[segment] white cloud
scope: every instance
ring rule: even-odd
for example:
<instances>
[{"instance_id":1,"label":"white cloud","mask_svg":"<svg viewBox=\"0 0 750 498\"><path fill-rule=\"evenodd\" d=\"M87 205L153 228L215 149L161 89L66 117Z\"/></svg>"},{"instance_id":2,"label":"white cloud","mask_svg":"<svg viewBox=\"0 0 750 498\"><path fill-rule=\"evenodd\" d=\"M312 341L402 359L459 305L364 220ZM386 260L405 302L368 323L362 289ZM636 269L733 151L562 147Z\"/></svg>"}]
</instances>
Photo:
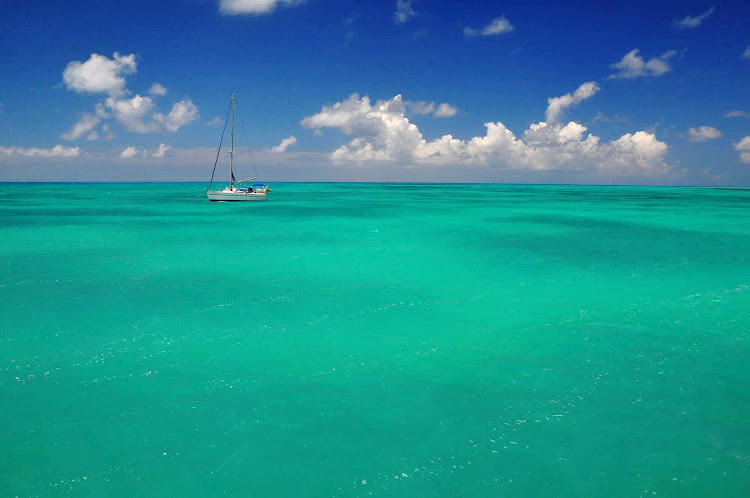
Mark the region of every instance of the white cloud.
<instances>
[{"instance_id":1,"label":"white cloud","mask_svg":"<svg viewBox=\"0 0 750 498\"><path fill-rule=\"evenodd\" d=\"M740 161L745 164L750 164L750 135L744 137L741 141L734 146L735 150L740 151Z\"/></svg>"},{"instance_id":2,"label":"white cloud","mask_svg":"<svg viewBox=\"0 0 750 498\"><path fill-rule=\"evenodd\" d=\"M189 124L198 119L199 112L197 106L195 106L191 100L183 100L174 104L169 114L165 116L157 113L154 117L155 121L161 123L168 132L175 132L181 127Z\"/></svg>"},{"instance_id":3,"label":"white cloud","mask_svg":"<svg viewBox=\"0 0 750 498\"><path fill-rule=\"evenodd\" d=\"M161 143L157 151L155 151L152 155L152 157L157 158L164 158L171 147L168 145Z\"/></svg>"},{"instance_id":4,"label":"white cloud","mask_svg":"<svg viewBox=\"0 0 750 498\"><path fill-rule=\"evenodd\" d=\"M136 63L134 54L122 56L115 52L112 59L93 53L86 62L74 61L70 62L63 71L63 80L68 89L81 93L106 93L110 95L119 95L124 92L125 80L123 76L137 72Z\"/></svg>"},{"instance_id":5,"label":"white cloud","mask_svg":"<svg viewBox=\"0 0 750 498\"><path fill-rule=\"evenodd\" d=\"M699 15L694 17L688 16L682 19L676 20L674 22L675 26L681 29L689 29L697 27L715 11L713 6L706 11Z\"/></svg>"},{"instance_id":6,"label":"white cloud","mask_svg":"<svg viewBox=\"0 0 750 498\"><path fill-rule=\"evenodd\" d=\"M445 118L455 116L458 112L458 108L449 104L445 103L441 103L438 107L434 113L434 116L438 118Z\"/></svg>"},{"instance_id":7,"label":"white cloud","mask_svg":"<svg viewBox=\"0 0 750 498\"><path fill-rule=\"evenodd\" d=\"M99 138L98 134L95 129L101 121L109 116L102 104L97 104L94 114L87 113L83 113L79 121L67 132L61 134L60 138L67 140L75 140L88 133L87 139L91 140L95 140Z\"/></svg>"},{"instance_id":8,"label":"white cloud","mask_svg":"<svg viewBox=\"0 0 750 498\"><path fill-rule=\"evenodd\" d=\"M713 127L709 126L700 126L696 128L694 127L689 129L689 142L702 142L718 138L722 136L721 132L717 129Z\"/></svg>"},{"instance_id":9,"label":"white cloud","mask_svg":"<svg viewBox=\"0 0 750 498\"><path fill-rule=\"evenodd\" d=\"M445 118L455 116L458 112L458 107L445 103L441 103L437 108L434 102L418 101L414 102L410 101L406 101L404 104L410 114L419 115L426 115L430 114L437 118Z\"/></svg>"},{"instance_id":10,"label":"white cloud","mask_svg":"<svg viewBox=\"0 0 750 498\"><path fill-rule=\"evenodd\" d=\"M120 157L123 158L131 158L135 156L137 154L138 150L137 148L133 146L129 146L120 153Z\"/></svg>"},{"instance_id":11,"label":"white cloud","mask_svg":"<svg viewBox=\"0 0 750 498\"><path fill-rule=\"evenodd\" d=\"M750 46L748 46L745 50L742 55L743 58L750 58Z\"/></svg>"},{"instance_id":12,"label":"white cloud","mask_svg":"<svg viewBox=\"0 0 750 498\"><path fill-rule=\"evenodd\" d=\"M404 23L408 21L412 17L416 16L416 12L414 10L412 6L412 0L396 0L396 10L394 15L394 19L396 23Z\"/></svg>"},{"instance_id":13,"label":"white cloud","mask_svg":"<svg viewBox=\"0 0 750 498\"><path fill-rule=\"evenodd\" d=\"M343 145L330 154L334 163L354 165L383 162L399 163L405 165L462 165L535 170L595 171L621 175L643 175L648 176L665 174L669 169L663 160L668 148L666 144L657 140L653 133L642 131L627 134L612 142L602 144L599 137L591 134L584 137L587 127L574 122L565 125L542 123L532 124L520 140L501 123L486 123L486 136L462 140L449 135L428 142L416 126L405 117L405 106L401 96L372 104L367 96L353 95L343 101L330 106L324 106L319 113L304 118L301 122L303 127L315 129L326 127L337 129L353 138L347 145ZM591 88L578 94L581 99L595 91Z\"/></svg>"},{"instance_id":14,"label":"white cloud","mask_svg":"<svg viewBox=\"0 0 750 498\"><path fill-rule=\"evenodd\" d=\"M406 101L405 104L411 114L420 115L424 115L431 114L435 112L435 106L434 102L418 101L414 102Z\"/></svg>"},{"instance_id":15,"label":"white cloud","mask_svg":"<svg viewBox=\"0 0 750 498\"><path fill-rule=\"evenodd\" d=\"M621 169L625 172L634 171L647 175L667 174L669 168L664 162L664 156L668 149L667 144L657 140L654 134L646 131L639 131L633 134L627 133L619 139L602 146L603 157L604 161L599 166L605 170Z\"/></svg>"},{"instance_id":16,"label":"white cloud","mask_svg":"<svg viewBox=\"0 0 750 498\"><path fill-rule=\"evenodd\" d=\"M288 148L292 146L297 142L297 138L291 134L290 136L282 140L280 144L270 149L272 152L281 153L285 152Z\"/></svg>"},{"instance_id":17,"label":"white cloud","mask_svg":"<svg viewBox=\"0 0 750 498\"><path fill-rule=\"evenodd\" d=\"M546 111L546 121L550 124L557 122L566 108L577 104L591 97L601 89L596 82L586 82L579 86L579 88L572 94L569 93L559 97L548 98L548 107Z\"/></svg>"},{"instance_id":18,"label":"white cloud","mask_svg":"<svg viewBox=\"0 0 750 498\"><path fill-rule=\"evenodd\" d=\"M140 133L152 133L162 131L175 132L180 128L198 119L198 107L190 100L183 100L173 104L171 111L166 115L158 112L151 97L137 95L130 97L130 93L125 87L125 76L136 71L135 55L121 56L116 51L112 60L94 53L86 63L75 61L68 64L63 73L63 77L68 89L88 93L108 93L105 103L97 103L95 114L84 113L79 121L68 131L62 134L61 138L68 140L75 140L85 135L90 141L101 137L95 128L104 120L113 117L129 131ZM168 89L159 83L153 83L149 91L153 95L164 96ZM104 124L100 130L106 134L104 138L113 138L108 126Z\"/></svg>"},{"instance_id":19,"label":"white cloud","mask_svg":"<svg viewBox=\"0 0 750 498\"><path fill-rule=\"evenodd\" d=\"M302 3L304 0L219 0L220 13L228 15L232 15L253 14L258 15L271 13L277 5L294 5Z\"/></svg>"},{"instance_id":20,"label":"white cloud","mask_svg":"<svg viewBox=\"0 0 750 498\"><path fill-rule=\"evenodd\" d=\"M91 132L95 134L92 130L99 124L100 118L89 113L84 113L79 121L67 132L60 135L60 138L67 140L75 140L87 133ZM98 135L89 135L93 137Z\"/></svg>"},{"instance_id":21,"label":"white cloud","mask_svg":"<svg viewBox=\"0 0 750 498\"><path fill-rule=\"evenodd\" d=\"M747 112L742 110L731 110L726 112L723 116L725 118L746 118L750 117L750 113Z\"/></svg>"},{"instance_id":22,"label":"white cloud","mask_svg":"<svg viewBox=\"0 0 750 498\"><path fill-rule=\"evenodd\" d=\"M111 97L105 101L105 105L111 111L115 118L119 122L129 131L140 133L151 133L164 130L175 133L179 128L192 122L198 118L198 108L189 100L185 100L175 103L168 116L154 111L155 107L151 98L137 95L132 98L119 100Z\"/></svg>"},{"instance_id":23,"label":"white cloud","mask_svg":"<svg viewBox=\"0 0 750 498\"><path fill-rule=\"evenodd\" d=\"M18 156L47 158L52 157L78 157L80 154L80 147L65 147L59 144L50 149L38 148L25 148L12 146L10 147L6 147L0 146L0 155L11 156L18 155Z\"/></svg>"},{"instance_id":24,"label":"white cloud","mask_svg":"<svg viewBox=\"0 0 750 498\"><path fill-rule=\"evenodd\" d=\"M223 126L224 122L219 116L215 117L211 120L207 122L206 123L207 126L218 127L219 127Z\"/></svg>"},{"instance_id":25,"label":"white cloud","mask_svg":"<svg viewBox=\"0 0 750 498\"><path fill-rule=\"evenodd\" d=\"M163 96L167 94L167 88L162 85L158 83L153 83L149 90L149 93L154 96Z\"/></svg>"},{"instance_id":26,"label":"white cloud","mask_svg":"<svg viewBox=\"0 0 750 498\"><path fill-rule=\"evenodd\" d=\"M514 30L514 26L503 16L495 18L491 23L484 27L479 29L468 27L464 28L464 34L467 36L491 36L510 32Z\"/></svg>"},{"instance_id":27,"label":"white cloud","mask_svg":"<svg viewBox=\"0 0 750 498\"><path fill-rule=\"evenodd\" d=\"M646 61L639 55L639 49L634 49L623 57L621 61L610 66L618 71L610 75L609 79L631 79L639 77L658 77L670 71L669 61L677 52L673 50L668 51L657 57L652 58Z\"/></svg>"},{"instance_id":28,"label":"white cloud","mask_svg":"<svg viewBox=\"0 0 750 498\"><path fill-rule=\"evenodd\" d=\"M150 119L154 110L154 105L150 97L143 97L136 95L129 99L123 99L119 100L111 97L107 98L105 102L106 107L110 110L117 121L119 122L129 131L140 133L151 133L157 131L158 126Z\"/></svg>"}]
</instances>

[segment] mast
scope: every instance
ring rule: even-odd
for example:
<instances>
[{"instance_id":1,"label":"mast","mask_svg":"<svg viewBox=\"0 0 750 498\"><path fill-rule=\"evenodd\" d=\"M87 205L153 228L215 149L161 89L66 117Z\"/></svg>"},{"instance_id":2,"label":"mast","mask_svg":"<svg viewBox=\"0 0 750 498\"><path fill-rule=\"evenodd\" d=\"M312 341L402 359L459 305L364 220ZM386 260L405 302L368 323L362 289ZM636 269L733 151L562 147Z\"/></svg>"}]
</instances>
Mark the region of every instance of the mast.
<instances>
[{"instance_id":1,"label":"mast","mask_svg":"<svg viewBox=\"0 0 750 498\"><path fill-rule=\"evenodd\" d=\"M232 121L231 136L230 159L230 189L232 189L234 181L233 168L233 147L234 137L235 115L235 95L233 92L232 97Z\"/></svg>"}]
</instances>

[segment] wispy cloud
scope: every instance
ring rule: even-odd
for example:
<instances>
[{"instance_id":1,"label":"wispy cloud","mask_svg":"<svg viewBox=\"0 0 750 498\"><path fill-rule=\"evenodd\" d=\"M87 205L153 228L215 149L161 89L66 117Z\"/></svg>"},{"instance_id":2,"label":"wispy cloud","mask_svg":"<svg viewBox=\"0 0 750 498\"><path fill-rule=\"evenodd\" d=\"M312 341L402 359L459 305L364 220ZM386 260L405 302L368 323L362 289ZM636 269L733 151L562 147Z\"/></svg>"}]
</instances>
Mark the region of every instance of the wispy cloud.
<instances>
[{"instance_id":1,"label":"wispy cloud","mask_svg":"<svg viewBox=\"0 0 750 498\"><path fill-rule=\"evenodd\" d=\"M270 152L281 153L285 152L288 148L292 146L297 142L297 138L291 134L290 136L282 140L279 145L271 148Z\"/></svg>"},{"instance_id":2,"label":"wispy cloud","mask_svg":"<svg viewBox=\"0 0 750 498\"><path fill-rule=\"evenodd\" d=\"M709 126L701 126L697 127L689 128L689 136L688 138L690 142L704 142L710 140L719 138L722 136L721 132L717 129L713 127Z\"/></svg>"},{"instance_id":3,"label":"wispy cloud","mask_svg":"<svg viewBox=\"0 0 750 498\"><path fill-rule=\"evenodd\" d=\"M207 126L215 127L219 127L223 126L224 122L219 116L215 117L211 120L207 122L206 123Z\"/></svg>"},{"instance_id":4,"label":"wispy cloud","mask_svg":"<svg viewBox=\"0 0 750 498\"><path fill-rule=\"evenodd\" d=\"M25 148L13 146L7 147L0 146L0 155L9 156L19 156L44 158L59 157L78 157L81 152L79 147L66 147L58 144L54 147L49 149L41 148Z\"/></svg>"},{"instance_id":5,"label":"wispy cloud","mask_svg":"<svg viewBox=\"0 0 750 498\"><path fill-rule=\"evenodd\" d=\"M495 18L495 19L487 25L482 28L476 28L468 27L464 28L464 34L469 37L480 36L492 36L511 32L516 28L503 16Z\"/></svg>"},{"instance_id":6,"label":"wispy cloud","mask_svg":"<svg viewBox=\"0 0 750 498\"><path fill-rule=\"evenodd\" d=\"M67 140L74 140L78 139L84 135L88 134L87 138L91 140L97 139L98 135L95 130L101 121L109 116L104 108L103 104L98 104L94 114L87 113L83 113L79 121L67 132L60 135L60 138Z\"/></svg>"},{"instance_id":7,"label":"wispy cloud","mask_svg":"<svg viewBox=\"0 0 750 498\"><path fill-rule=\"evenodd\" d=\"M675 20L674 23L675 27L682 29L691 29L700 26L708 17L712 15L715 9L712 7L707 10L701 14L697 16L688 16L684 18Z\"/></svg>"},{"instance_id":8,"label":"wispy cloud","mask_svg":"<svg viewBox=\"0 0 750 498\"><path fill-rule=\"evenodd\" d=\"M626 116L621 115L617 114L610 116L606 115L600 111L596 111L595 115L592 119L592 124L597 122L606 123L625 123L631 120Z\"/></svg>"},{"instance_id":9,"label":"wispy cloud","mask_svg":"<svg viewBox=\"0 0 750 498\"><path fill-rule=\"evenodd\" d=\"M750 113L747 112L743 110L731 110L724 113L723 117L726 118L746 118L750 117Z\"/></svg>"},{"instance_id":10,"label":"wispy cloud","mask_svg":"<svg viewBox=\"0 0 750 498\"><path fill-rule=\"evenodd\" d=\"M133 146L126 147L119 155L119 157L124 159L139 158L154 158L161 159L172 155L172 146L162 143L161 143L157 149L143 149Z\"/></svg>"},{"instance_id":11,"label":"wispy cloud","mask_svg":"<svg viewBox=\"0 0 750 498\"><path fill-rule=\"evenodd\" d=\"M639 55L639 49L634 49L623 57L620 62L612 64L611 67L617 71L609 76L610 79L632 79L640 77L658 77L672 70L668 60L678 53L674 50L668 51L657 57L653 57L647 61Z\"/></svg>"},{"instance_id":12,"label":"wispy cloud","mask_svg":"<svg viewBox=\"0 0 750 498\"><path fill-rule=\"evenodd\" d=\"M394 14L394 21L399 24L405 23L410 19L416 16L416 12L414 10L412 6L412 0L396 0L396 10Z\"/></svg>"},{"instance_id":13,"label":"wispy cloud","mask_svg":"<svg viewBox=\"0 0 750 498\"><path fill-rule=\"evenodd\" d=\"M343 22L345 29L345 35L344 33L345 40L345 44L348 45L354 39L356 31L355 30L355 26L360 19L361 15L355 11L354 12L345 18L344 18Z\"/></svg>"},{"instance_id":14,"label":"wispy cloud","mask_svg":"<svg viewBox=\"0 0 750 498\"><path fill-rule=\"evenodd\" d=\"M437 118L446 118L454 116L459 112L457 107L447 103L442 103L436 106L435 102L420 101L412 102L407 100L404 104L410 113L416 115L431 115Z\"/></svg>"},{"instance_id":15,"label":"wispy cloud","mask_svg":"<svg viewBox=\"0 0 750 498\"><path fill-rule=\"evenodd\" d=\"M269 14L278 6L291 6L301 4L305 0L219 0L219 9L222 14L231 15L241 15L245 14L260 15Z\"/></svg>"},{"instance_id":16,"label":"wispy cloud","mask_svg":"<svg viewBox=\"0 0 750 498\"><path fill-rule=\"evenodd\" d=\"M167 88L162 85L158 83L153 83L149 90L149 94L156 96L163 96L167 94Z\"/></svg>"},{"instance_id":17,"label":"wispy cloud","mask_svg":"<svg viewBox=\"0 0 750 498\"><path fill-rule=\"evenodd\" d=\"M574 93L570 93L557 97L548 98L548 107L546 111L546 122L550 124L556 123L565 109L581 102L591 97L600 90L600 86L595 82L586 82L579 86Z\"/></svg>"},{"instance_id":18,"label":"wispy cloud","mask_svg":"<svg viewBox=\"0 0 750 498\"><path fill-rule=\"evenodd\" d=\"M748 46L745 50L742 55L743 58L750 58L750 46Z\"/></svg>"}]
</instances>

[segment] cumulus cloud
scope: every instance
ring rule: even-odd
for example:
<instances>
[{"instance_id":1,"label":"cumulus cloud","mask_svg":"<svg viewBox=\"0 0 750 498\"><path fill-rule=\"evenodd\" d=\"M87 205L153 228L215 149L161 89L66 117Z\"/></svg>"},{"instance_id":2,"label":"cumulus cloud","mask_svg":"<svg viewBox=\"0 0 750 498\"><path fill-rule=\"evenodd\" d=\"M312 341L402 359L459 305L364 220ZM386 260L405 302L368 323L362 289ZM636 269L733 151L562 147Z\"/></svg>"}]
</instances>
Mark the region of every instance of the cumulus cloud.
<instances>
[{"instance_id":1,"label":"cumulus cloud","mask_svg":"<svg viewBox=\"0 0 750 498\"><path fill-rule=\"evenodd\" d=\"M277 5L296 5L302 3L304 0L219 0L219 6L221 14L230 15L235 15L250 14L259 15L271 13Z\"/></svg>"},{"instance_id":2,"label":"cumulus cloud","mask_svg":"<svg viewBox=\"0 0 750 498\"><path fill-rule=\"evenodd\" d=\"M313 129L334 128L354 139L332 152L331 158L335 164L362 164L382 162L393 162L408 165L461 165L533 170L597 171L626 175L640 175L644 176L665 174L669 169L664 160L668 146L656 139L653 133L642 131L627 134L609 143L601 143L600 138L591 134L586 135L587 127L572 121L566 125L544 122L532 124L520 139L502 123L485 123L486 135L465 140L446 135L432 141L427 141L416 126L405 115L406 107L401 96L372 103L368 97L354 94L345 100L322 108L320 112L304 118L301 122L302 126ZM580 100L596 91L590 88L579 93Z\"/></svg>"},{"instance_id":3,"label":"cumulus cloud","mask_svg":"<svg viewBox=\"0 0 750 498\"><path fill-rule=\"evenodd\" d=\"M750 117L750 113L747 112L742 110L731 110L726 112L723 116L725 118L746 118Z\"/></svg>"},{"instance_id":4,"label":"cumulus cloud","mask_svg":"<svg viewBox=\"0 0 750 498\"><path fill-rule=\"evenodd\" d=\"M198 118L198 108L189 100L185 100L175 103L169 114L165 115L155 111L155 107L152 98L145 96L136 95L129 99L118 99L110 97L106 100L105 104L117 121L121 123L128 131L139 133L151 133L164 130L175 133L179 128L192 122Z\"/></svg>"},{"instance_id":5,"label":"cumulus cloud","mask_svg":"<svg viewBox=\"0 0 750 498\"><path fill-rule=\"evenodd\" d=\"M471 37L476 36L491 36L510 32L514 30L514 26L503 16L496 18L489 24L482 28L477 29L469 27L464 28L464 34Z\"/></svg>"},{"instance_id":6,"label":"cumulus cloud","mask_svg":"<svg viewBox=\"0 0 750 498\"><path fill-rule=\"evenodd\" d=\"M137 148L133 146L129 146L120 153L120 157L123 158L131 158L135 156L137 154L138 150Z\"/></svg>"},{"instance_id":7,"label":"cumulus cloud","mask_svg":"<svg viewBox=\"0 0 750 498\"><path fill-rule=\"evenodd\" d=\"M437 118L445 118L455 116L458 112L458 107L446 103L442 103L436 106L434 102L418 101L414 102L406 101L405 104L410 114L417 115L432 115Z\"/></svg>"},{"instance_id":8,"label":"cumulus cloud","mask_svg":"<svg viewBox=\"0 0 750 498\"><path fill-rule=\"evenodd\" d=\"M548 107L546 111L546 121L551 124L557 122L565 109L581 102L591 97L601 89L596 82L585 82L573 93L569 93L559 97L548 98Z\"/></svg>"},{"instance_id":9,"label":"cumulus cloud","mask_svg":"<svg viewBox=\"0 0 750 498\"><path fill-rule=\"evenodd\" d=\"M717 129L713 127L709 126L701 126L697 127L689 128L689 142L704 142L709 140L718 138L722 136L721 132Z\"/></svg>"},{"instance_id":10,"label":"cumulus cloud","mask_svg":"<svg viewBox=\"0 0 750 498\"><path fill-rule=\"evenodd\" d=\"M396 23L404 23L416 15L416 13L412 6L412 0L397 0L396 5L396 10L394 15L394 19Z\"/></svg>"},{"instance_id":11,"label":"cumulus cloud","mask_svg":"<svg viewBox=\"0 0 750 498\"><path fill-rule=\"evenodd\" d=\"M688 16L682 19L675 20L674 24L677 28L684 29L690 29L698 27L704 20L711 16L714 11L714 7L711 7L700 15L691 17L692 16Z\"/></svg>"},{"instance_id":12,"label":"cumulus cloud","mask_svg":"<svg viewBox=\"0 0 750 498\"><path fill-rule=\"evenodd\" d=\"M191 100L183 100L174 104L169 114L165 116L158 113L154 115L154 120L162 125L168 132L175 132L181 127L189 124L198 119L199 112L197 106L195 106Z\"/></svg>"},{"instance_id":13,"label":"cumulus cloud","mask_svg":"<svg viewBox=\"0 0 750 498\"><path fill-rule=\"evenodd\" d=\"M657 77L662 75L671 70L669 61L677 52L673 50L668 51L657 57L654 57L646 61L639 55L639 49L634 49L623 57L620 62L612 64L611 67L617 71L609 76L610 79L632 79L640 77Z\"/></svg>"},{"instance_id":14,"label":"cumulus cloud","mask_svg":"<svg viewBox=\"0 0 750 498\"><path fill-rule=\"evenodd\" d=\"M57 157L78 157L80 154L80 147L66 147L59 144L50 149L38 148L25 148L12 146L10 147L6 147L0 146L0 155L9 156L19 156L44 158Z\"/></svg>"},{"instance_id":15,"label":"cumulus cloud","mask_svg":"<svg viewBox=\"0 0 750 498\"><path fill-rule=\"evenodd\" d=\"M155 151L152 155L152 157L157 158L164 158L171 147L168 145L161 143L157 151Z\"/></svg>"},{"instance_id":16,"label":"cumulus cloud","mask_svg":"<svg viewBox=\"0 0 750 498\"><path fill-rule=\"evenodd\" d=\"M206 123L207 126L218 127L219 127L223 126L224 122L219 116L215 117L211 120L207 122Z\"/></svg>"},{"instance_id":17,"label":"cumulus cloud","mask_svg":"<svg viewBox=\"0 0 750 498\"><path fill-rule=\"evenodd\" d=\"M290 136L282 140L280 144L270 149L273 152L280 153L285 152L288 148L292 146L297 142L297 138L291 134Z\"/></svg>"},{"instance_id":18,"label":"cumulus cloud","mask_svg":"<svg viewBox=\"0 0 750 498\"><path fill-rule=\"evenodd\" d=\"M149 94L156 96L162 96L166 95L167 91L167 88L162 85L158 83L153 83L149 90Z\"/></svg>"},{"instance_id":19,"label":"cumulus cloud","mask_svg":"<svg viewBox=\"0 0 750 498\"><path fill-rule=\"evenodd\" d=\"M129 131L140 133L149 133L157 131L157 125L151 121L146 122L152 114L154 109L154 105L150 97L143 97L136 95L129 99L117 99L110 97L106 99L105 104L118 122L119 122Z\"/></svg>"},{"instance_id":20,"label":"cumulus cloud","mask_svg":"<svg viewBox=\"0 0 750 498\"><path fill-rule=\"evenodd\" d=\"M93 53L86 62L74 61L70 62L63 71L63 81L68 89L81 93L106 93L110 95L118 95L123 93L125 84L125 76L136 72L137 68L134 54L122 56L115 52L112 59Z\"/></svg>"},{"instance_id":21,"label":"cumulus cloud","mask_svg":"<svg viewBox=\"0 0 750 498\"><path fill-rule=\"evenodd\" d=\"M735 150L740 151L740 161L744 164L750 164L750 135L744 137L741 141L734 146Z\"/></svg>"},{"instance_id":22,"label":"cumulus cloud","mask_svg":"<svg viewBox=\"0 0 750 498\"><path fill-rule=\"evenodd\" d=\"M183 100L173 104L171 111L167 115L159 113L151 97L138 95L130 97L131 93L125 87L125 76L136 72L135 55L121 56L116 51L112 59L93 53L87 62L74 61L69 63L63 72L63 79L68 89L81 93L105 93L109 95L103 103L97 103L95 113L84 113L79 121L68 131L62 134L61 138L68 140L76 140L85 135L90 140L95 140L100 136L96 129L103 121L112 117L124 126L128 131L140 133L150 133L164 131L175 132L180 128L198 119L198 109L191 100ZM153 83L149 90L150 95L164 96L168 89L159 83ZM112 138L107 124L103 124L100 130L106 134L105 138Z\"/></svg>"}]
</instances>

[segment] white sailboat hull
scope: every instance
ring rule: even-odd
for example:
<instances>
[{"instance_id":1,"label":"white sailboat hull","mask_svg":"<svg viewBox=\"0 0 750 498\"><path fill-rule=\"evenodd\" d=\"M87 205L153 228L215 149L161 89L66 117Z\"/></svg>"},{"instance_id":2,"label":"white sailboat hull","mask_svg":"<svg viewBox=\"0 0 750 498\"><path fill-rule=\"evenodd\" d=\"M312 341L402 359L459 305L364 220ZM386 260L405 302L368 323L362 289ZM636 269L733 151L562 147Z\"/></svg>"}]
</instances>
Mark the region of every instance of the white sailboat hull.
<instances>
[{"instance_id":1,"label":"white sailboat hull","mask_svg":"<svg viewBox=\"0 0 750 498\"><path fill-rule=\"evenodd\" d=\"M227 189L219 191L207 191L207 196L210 201L263 201L267 200L267 193L230 190Z\"/></svg>"}]
</instances>

